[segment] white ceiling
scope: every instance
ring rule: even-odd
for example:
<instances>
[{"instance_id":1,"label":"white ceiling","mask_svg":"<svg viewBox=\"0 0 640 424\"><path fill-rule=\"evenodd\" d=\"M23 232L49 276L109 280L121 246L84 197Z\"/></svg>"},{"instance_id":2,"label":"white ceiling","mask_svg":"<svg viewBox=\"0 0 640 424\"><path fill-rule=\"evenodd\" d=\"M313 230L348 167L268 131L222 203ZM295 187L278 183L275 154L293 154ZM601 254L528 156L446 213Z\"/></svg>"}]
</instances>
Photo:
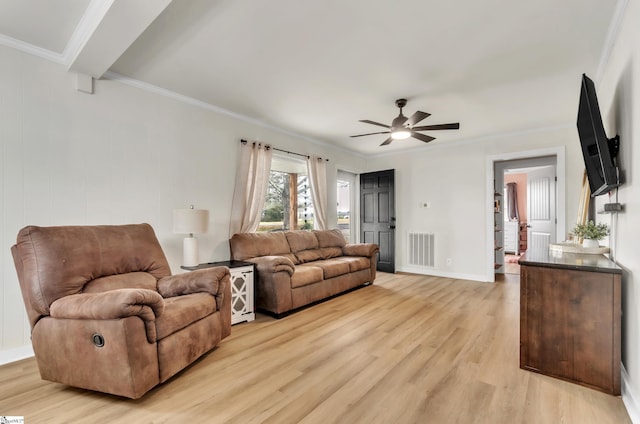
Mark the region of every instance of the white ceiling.
<instances>
[{"instance_id":1,"label":"white ceiling","mask_svg":"<svg viewBox=\"0 0 640 424\"><path fill-rule=\"evenodd\" d=\"M385 130L357 121L367 119L388 124L399 113L393 102L402 97L409 99L404 115L420 110L433 114L419 125L460 122L461 130L425 132L437 138L430 145L476 140L494 135L575 124L581 73L586 73L597 81L599 68L606 57L617 13L625 0L547 0L525 1L503 0L398 0L392 1L350 0L303 1L297 0L155 0L0 0L0 43L34 52L39 48L64 56L59 60L73 70L101 77L107 69L115 73L181 94L280 129L366 155L428 146L415 139L394 141L390 146L379 147L386 135L352 138L348 135ZM77 50L69 49L76 37Z\"/></svg>"}]
</instances>

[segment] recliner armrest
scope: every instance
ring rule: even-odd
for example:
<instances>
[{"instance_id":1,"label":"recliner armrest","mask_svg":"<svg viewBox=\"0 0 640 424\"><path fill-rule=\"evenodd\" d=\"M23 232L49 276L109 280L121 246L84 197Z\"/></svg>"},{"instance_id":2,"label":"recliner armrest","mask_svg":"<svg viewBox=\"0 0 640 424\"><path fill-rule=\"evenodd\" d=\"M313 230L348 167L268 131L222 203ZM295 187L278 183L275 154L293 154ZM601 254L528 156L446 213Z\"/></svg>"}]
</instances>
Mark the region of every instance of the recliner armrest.
<instances>
[{"instance_id":1,"label":"recliner armrest","mask_svg":"<svg viewBox=\"0 0 640 424\"><path fill-rule=\"evenodd\" d=\"M359 243L355 244L349 244L345 245L342 249L345 256L357 256L370 257L379 251L379 245L372 243Z\"/></svg>"},{"instance_id":2,"label":"recliner armrest","mask_svg":"<svg viewBox=\"0 0 640 424\"><path fill-rule=\"evenodd\" d=\"M103 320L123 318L133 316L138 316L144 321L148 340L151 344L156 341L156 335L155 318L160 316L164 310L164 301L160 294L154 291L146 289L117 289L98 293L85 293L66 296L56 300L50 305L50 316L54 318L69 319L81 319Z\"/></svg>"},{"instance_id":3,"label":"recliner armrest","mask_svg":"<svg viewBox=\"0 0 640 424\"><path fill-rule=\"evenodd\" d=\"M208 293L214 296L224 293L223 280L230 277L230 272L228 268L220 266L220 267L205 268L186 273L174 275L162 278L158 280L157 287L158 291L162 297L166 298L197 293Z\"/></svg>"},{"instance_id":4,"label":"recliner armrest","mask_svg":"<svg viewBox=\"0 0 640 424\"><path fill-rule=\"evenodd\" d=\"M231 291L230 272L228 267L221 266L196 270L192 272L165 277L158 280L157 287L158 291L162 297L166 298L197 293L207 293L215 297L216 309L221 313L222 325L222 338L226 337L230 334L231 320Z\"/></svg>"}]
</instances>

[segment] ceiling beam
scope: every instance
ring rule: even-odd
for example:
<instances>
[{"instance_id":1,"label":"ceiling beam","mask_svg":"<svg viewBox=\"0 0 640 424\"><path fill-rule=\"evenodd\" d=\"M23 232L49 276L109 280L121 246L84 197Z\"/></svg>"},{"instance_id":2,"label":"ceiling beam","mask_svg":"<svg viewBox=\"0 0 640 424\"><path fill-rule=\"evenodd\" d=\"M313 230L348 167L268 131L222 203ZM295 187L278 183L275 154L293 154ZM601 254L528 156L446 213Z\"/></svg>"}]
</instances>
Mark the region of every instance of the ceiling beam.
<instances>
[{"instance_id":1,"label":"ceiling beam","mask_svg":"<svg viewBox=\"0 0 640 424\"><path fill-rule=\"evenodd\" d=\"M74 57L69 61L68 70L88 75L94 78L100 78L117 60L171 2L172 0L113 0L103 3L107 5L94 18L93 31L87 31L86 40L82 43Z\"/></svg>"}]
</instances>

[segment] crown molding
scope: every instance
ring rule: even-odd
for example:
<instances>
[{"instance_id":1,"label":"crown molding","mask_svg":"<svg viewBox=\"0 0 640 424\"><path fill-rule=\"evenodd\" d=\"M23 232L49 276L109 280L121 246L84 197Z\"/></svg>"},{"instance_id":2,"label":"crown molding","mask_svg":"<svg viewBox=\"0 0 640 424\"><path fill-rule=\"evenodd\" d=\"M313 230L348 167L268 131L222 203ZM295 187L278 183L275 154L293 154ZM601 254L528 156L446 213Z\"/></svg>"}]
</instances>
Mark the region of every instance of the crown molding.
<instances>
[{"instance_id":1,"label":"crown molding","mask_svg":"<svg viewBox=\"0 0 640 424\"><path fill-rule=\"evenodd\" d=\"M106 71L102 78L122 83L131 86L162 96L184 103L211 111L264 128L307 141L314 144L356 156L360 158L366 158L362 154L343 148L339 146L315 139L305 135L276 126L261 120L244 115L212 104L189 96L183 95L173 91L148 83L125 76L112 71Z\"/></svg>"},{"instance_id":2,"label":"crown molding","mask_svg":"<svg viewBox=\"0 0 640 424\"><path fill-rule=\"evenodd\" d=\"M617 38L620 33L625 13L629 0L618 0L608 29L595 78L596 84L600 84L606 67L607 66Z\"/></svg>"},{"instance_id":3,"label":"crown molding","mask_svg":"<svg viewBox=\"0 0 640 424\"><path fill-rule=\"evenodd\" d=\"M335 150L353 155L361 159L387 157L436 149L440 149L474 143L485 142L501 138L512 137L567 129L571 127L567 124L545 127L534 128L510 132L493 134L477 138L462 139L444 144L436 144L405 150L401 150L385 153L364 154L306 136L229 110L155 85L121 75L112 71L107 71L103 76L103 78L131 86L181 102L231 117L254 125L272 130L283 134L302 139L311 143ZM0 44L8 46L45 59L61 64L66 64L66 61L62 55L0 34ZM627 0L620 0L626 3Z\"/></svg>"},{"instance_id":4,"label":"crown molding","mask_svg":"<svg viewBox=\"0 0 640 424\"><path fill-rule=\"evenodd\" d=\"M0 44L44 59L60 64L64 64L64 59L63 55L34 45L2 34L0 34Z\"/></svg>"},{"instance_id":5,"label":"crown molding","mask_svg":"<svg viewBox=\"0 0 640 424\"><path fill-rule=\"evenodd\" d=\"M221 107L138 80L127 77L112 71L106 71L103 78L131 86L188 104L208 110L284 134L294 137L337 151L353 155L363 160L366 155L300 134L229 110ZM68 67L77 52L71 53L74 48L70 45L75 45L81 41L69 42L65 49L65 53L61 54L0 34L0 44ZM97 2L102 4L114 2L113 0L101 1ZM73 38L82 39L80 35L76 36L74 31ZM77 28L75 32L85 32Z\"/></svg>"}]
</instances>

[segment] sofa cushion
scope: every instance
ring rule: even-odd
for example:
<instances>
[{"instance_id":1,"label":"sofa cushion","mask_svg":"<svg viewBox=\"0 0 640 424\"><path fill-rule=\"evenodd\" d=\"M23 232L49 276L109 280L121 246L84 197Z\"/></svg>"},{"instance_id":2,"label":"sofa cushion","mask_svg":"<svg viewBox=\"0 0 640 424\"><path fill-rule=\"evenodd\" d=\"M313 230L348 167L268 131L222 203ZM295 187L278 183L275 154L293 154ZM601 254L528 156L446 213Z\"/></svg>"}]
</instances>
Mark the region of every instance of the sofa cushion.
<instances>
[{"instance_id":1,"label":"sofa cushion","mask_svg":"<svg viewBox=\"0 0 640 424\"><path fill-rule=\"evenodd\" d=\"M143 272L132 272L128 273L115 275L97 278L90 281L84 285L82 292L85 293L96 293L127 288L135 288L146 289L156 291L157 279L149 273Z\"/></svg>"},{"instance_id":2,"label":"sofa cushion","mask_svg":"<svg viewBox=\"0 0 640 424\"><path fill-rule=\"evenodd\" d=\"M320 247L318 241L314 232L310 231L300 230L295 231L291 231L285 232L291 250L294 254L301 251L306 250L317 249Z\"/></svg>"},{"instance_id":3,"label":"sofa cushion","mask_svg":"<svg viewBox=\"0 0 640 424\"><path fill-rule=\"evenodd\" d=\"M298 261L298 263L302 263L311 262L323 259L322 253L320 249L311 249L309 250L305 250L296 252L295 255Z\"/></svg>"},{"instance_id":4,"label":"sofa cushion","mask_svg":"<svg viewBox=\"0 0 640 424\"><path fill-rule=\"evenodd\" d=\"M275 232L271 233L242 233L233 235L230 242L231 255L233 259L242 261L261 256L286 256L293 260L295 257L291 253L291 249L284 232Z\"/></svg>"},{"instance_id":5,"label":"sofa cushion","mask_svg":"<svg viewBox=\"0 0 640 424\"><path fill-rule=\"evenodd\" d=\"M343 256L343 257L332 259L336 261L340 261L349 265L350 272L355 272L361 270L370 268L371 264L370 263L370 259L367 257L347 257Z\"/></svg>"},{"instance_id":6,"label":"sofa cushion","mask_svg":"<svg viewBox=\"0 0 640 424\"><path fill-rule=\"evenodd\" d=\"M294 288L316 283L322 281L324 274L322 268L311 265L306 265L296 265L296 269L295 272L291 278L291 288Z\"/></svg>"},{"instance_id":7,"label":"sofa cushion","mask_svg":"<svg viewBox=\"0 0 640 424\"><path fill-rule=\"evenodd\" d=\"M342 256L343 254L342 249L339 247L325 247L319 249L321 254L322 259L328 259Z\"/></svg>"},{"instance_id":8,"label":"sofa cushion","mask_svg":"<svg viewBox=\"0 0 640 424\"><path fill-rule=\"evenodd\" d=\"M207 293L196 293L188 295L166 298L164 313L156 319L157 340L160 340L176 332L205 317L212 314L216 311L216 302L214 297Z\"/></svg>"},{"instance_id":9,"label":"sofa cushion","mask_svg":"<svg viewBox=\"0 0 640 424\"><path fill-rule=\"evenodd\" d=\"M346 246L347 242L342 232L338 229L334 229L332 230L314 230L314 234L315 234L321 248L328 247L341 247Z\"/></svg>"},{"instance_id":10,"label":"sofa cushion","mask_svg":"<svg viewBox=\"0 0 640 424\"><path fill-rule=\"evenodd\" d=\"M347 261L343 261L339 258L326 260L316 261L311 265L321 268L323 271L324 279L329 279L341 275L346 274L350 272L350 265Z\"/></svg>"}]
</instances>

